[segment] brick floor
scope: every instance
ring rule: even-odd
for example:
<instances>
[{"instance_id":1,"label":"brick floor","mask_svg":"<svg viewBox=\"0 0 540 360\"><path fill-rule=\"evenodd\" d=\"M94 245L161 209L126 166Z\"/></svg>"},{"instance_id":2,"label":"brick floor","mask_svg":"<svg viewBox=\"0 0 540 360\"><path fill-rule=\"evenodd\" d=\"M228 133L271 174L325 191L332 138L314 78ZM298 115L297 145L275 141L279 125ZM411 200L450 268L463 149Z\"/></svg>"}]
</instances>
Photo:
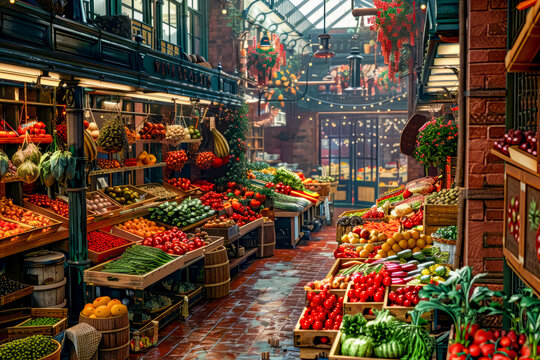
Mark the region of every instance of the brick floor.
<instances>
[{"instance_id":1,"label":"brick floor","mask_svg":"<svg viewBox=\"0 0 540 360\"><path fill-rule=\"evenodd\" d=\"M332 253L335 249L335 227L331 226L312 234L311 241L303 241L294 249L276 249L274 257L263 259L257 259L245 265L231 280L231 294L225 298L202 302L194 306L189 317L184 321L175 321L160 331L159 345L146 353L138 356L132 355L133 359L151 360L156 359L217 359L221 360L236 359L260 359L263 352L269 352L272 360L299 359L299 350L293 346L293 330L304 306L304 284L310 281L324 278L334 261ZM269 337L280 338L279 348L271 348L268 342Z\"/></svg>"}]
</instances>

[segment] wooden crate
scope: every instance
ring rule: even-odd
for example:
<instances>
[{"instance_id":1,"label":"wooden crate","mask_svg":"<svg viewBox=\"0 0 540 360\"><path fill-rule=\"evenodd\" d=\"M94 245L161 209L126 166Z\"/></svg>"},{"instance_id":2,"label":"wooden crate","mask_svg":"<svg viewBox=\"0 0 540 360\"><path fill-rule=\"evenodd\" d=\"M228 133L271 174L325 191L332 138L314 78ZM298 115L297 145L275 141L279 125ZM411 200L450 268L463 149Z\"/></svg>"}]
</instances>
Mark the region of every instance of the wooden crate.
<instances>
[{"instance_id":1,"label":"wooden crate","mask_svg":"<svg viewBox=\"0 0 540 360\"><path fill-rule=\"evenodd\" d=\"M163 184L159 183L149 183L145 184L138 185L136 186L144 191L159 197L158 198L160 200L171 200L179 198L179 193L167 187ZM171 196L161 197L145 189L146 186L151 186L149 185L160 186L171 192ZM170 186L172 185L166 184Z\"/></svg>"},{"instance_id":2,"label":"wooden crate","mask_svg":"<svg viewBox=\"0 0 540 360\"><path fill-rule=\"evenodd\" d=\"M12 293L0 297L0 306L2 306L19 299L25 296L32 294L33 290L33 286L29 286L22 289Z\"/></svg>"},{"instance_id":3,"label":"wooden crate","mask_svg":"<svg viewBox=\"0 0 540 360\"><path fill-rule=\"evenodd\" d=\"M338 330L305 330L301 328L300 324L300 320L304 315L307 310L305 307L295 327L294 332L294 346L302 348L326 349L330 349L338 333ZM324 343L319 340L324 337L326 337L330 340L328 342Z\"/></svg>"},{"instance_id":4,"label":"wooden crate","mask_svg":"<svg viewBox=\"0 0 540 360\"><path fill-rule=\"evenodd\" d=\"M24 231L18 234L4 237L0 238L0 244L4 245L5 244L15 245L24 242L30 238L30 237L37 228L32 227L28 225L23 224L16 221L1 217L0 219L10 223L18 224Z\"/></svg>"},{"instance_id":5,"label":"wooden crate","mask_svg":"<svg viewBox=\"0 0 540 360\"><path fill-rule=\"evenodd\" d=\"M258 241L258 248L257 252L256 257L260 258L263 257L269 257L274 255L274 253L276 242L276 236L274 223L273 221L263 222L262 231L259 232Z\"/></svg>"},{"instance_id":6,"label":"wooden crate","mask_svg":"<svg viewBox=\"0 0 540 360\"><path fill-rule=\"evenodd\" d=\"M127 188L139 194L139 198L140 200L133 204L129 205L125 205L119 204L122 206L123 210L136 208L142 205L157 201L159 200L158 197L141 189L131 185L123 185L120 187ZM103 189L98 190L101 194L114 201L115 200L108 196Z\"/></svg>"},{"instance_id":7,"label":"wooden crate","mask_svg":"<svg viewBox=\"0 0 540 360\"><path fill-rule=\"evenodd\" d=\"M65 227L69 227L69 218L64 217L50 210L31 203L23 199L23 207L50 218L58 221L62 223ZM87 223L92 223L95 217L95 213L91 211L87 211Z\"/></svg>"},{"instance_id":8,"label":"wooden crate","mask_svg":"<svg viewBox=\"0 0 540 360\"><path fill-rule=\"evenodd\" d=\"M344 300L344 308L343 313L350 315L361 314L364 316L370 316L370 310L382 310L385 302L384 301L380 302L362 302L354 303L348 301L349 297L348 296L349 290L352 288L350 283L347 289L347 293ZM384 299L388 297L389 288L387 287L385 291Z\"/></svg>"},{"instance_id":9,"label":"wooden crate","mask_svg":"<svg viewBox=\"0 0 540 360\"><path fill-rule=\"evenodd\" d=\"M192 197L196 196L197 194L201 193L201 189L198 187L192 184L189 189L190 190L184 190L174 186L164 181L163 186L167 189L178 194L176 199L183 199L191 196Z\"/></svg>"},{"instance_id":10,"label":"wooden crate","mask_svg":"<svg viewBox=\"0 0 540 360\"><path fill-rule=\"evenodd\" d=\"M174 260L154 270L143 275L120 274L103 272L101 271L108 262L100 264L84 271L84 281L95 286L105 286L114 288L135 289L144 289L150 285L160 280L183 267L185 262L185 256L177 256Z\"/></svg>"},{"instance_id":11,"label":"wooden crate","mask_svg":"<svg viewBox=\"0 0 540 360\"><path fill-rule=\"evenodd\" d=\"M61 222L53 218L49 217L37 212L13 204L12 207L24 211L31 211L35 214L42 216L48 219L52 224L49 226L45 226L37 227L26 224L19 221L19 219L10 219L6 217L0 215L1 218L7 221L15 222L26 226L32 228L32 231L30 235L26 240L32 240L38 237L55 232L59 229L62 224ZM19 242L23 240L18 239L13 241Z\"/></svg>"},{"instance_id":12,"label":"wooden crate","mask_svg":"<svg viewBox=\"0 0 540 360\"><path fill-rule=\"evenodd\" d=\"M394 306L390 305L389 294L392 291L394 291L401 287L406 287L409 285L391 285L385 295L385 299L383 308L389 310L389 313L399 320L410 323L411 321L411 317L409 313L410 311L414 310L415 307ZM422 315L422 317L429 322L433 320L433 312L427 312ZM431 326L428 327L431 328Z\"/></svg>"},{"instance_id":13,"label":"wooden crate","mask_svg":"<svg viewBox=\"0 0 540 360\"><path fill-rule=\"evenodd\" d=\"M157 345L158 340L159 326L159 322L154 320L152 321L138 330L131 332L131 336L130 349L131 352L138 353L149 349ZM146 347L142 341L141 341L143 337L147 337L150 343Z\"/></svg>"},{"instance_id":14,"label":"wooden crate","mask_svg":"<svg viewBox=\"0 0 540 360\"><path fill-rule=\"evenodd\" d=\"M345 297L347 290L345 289L332 289L328 291L328 292L335 295L339 298L340 297ZM324 290L306 290L306 307L308 306L309 302L307 299L307 296L308 292L314 292L318 294L319 293L323 291Z\"/></svg>"},{"instance_id":15,"label":"wooden crate","mask_svg":"<svg viewBox=\"0 0 540 360\"><path fill-rule=\"evenodd\" d=\"M347 234L353 230L354 226L349 225L347 226L343 226L338 223L336 225L336 240L339 244L341 241L341 239L343 235ZM370 210L368 209L358 209L356 210L345 211L339 215L338 219L344 216L355 213Z\"/></svg>"},{"instance_id":16,"label":"wooden crate","mask_svg":"<svg viewBox=\"0 0 540 360\"><path fill-rule=\"evenodd\" d=\"M42 335L55 336L67 328L67 308L58 309L48 308L46 309L32 308L30 313L31 317L25 320L21 323L12 327L8 327L8 337L10 340L17 339L40 334ZM24 324L33 319L41 317L45 317L58 318L58 322L53 325L41 326L24 326Z\"/></svg>"},{"instance_id":17,"label":"wooden crate","mask_svg":"<svg viewBox=\"0 0 540 360\"><path fill-rule=\"evenodd\" d=\"M458 209L458 205L442 205L424 204L424 215L423 220L424 232L426 235L430 235L434 232L441 227L452 226L457 226Z\"/></svg>"},{"instance_id":18,"label":"wooden crate","mask_svg":"<svg viewBox=\"0 0 540 360\"><path fill-rule=\"evenodd\" d=\"M230 244L230 243L238 238L240 233L240 229L238 225L234 225L226 228L221 227L205 227L204 226L199 230L207 232L210 235L216 236L223 237L226 245Z\"/></svg>"},{"instance_id":19,"label":"wooden crate","mask_svg":"<svg viewBox=\"0 0 540 360\"><path fill-rule=\"evenodd\" d=\"M337 258L334 263L330 269L326 277L327 278L328 278L337 274L342 265L342 264L346 263L350 261L358 261L363 262L368 259L358 258Z\"/></svg>"},{"instance_id":20,"label":"wooden crate","mask_svg":"<svg viewBox=\"0 0 540 360\"><path fill-rule=\"evenodd\" d=\"M88 249L88 259L94 264L98 264L110 259L117 257L123 254L127 248L131 247L135 242L127 239L128 243L127 244L114 248L101 252L96 252Z\"/></svg>"},{"instance_id":21,"label":"wooden crate","mask_svg":"<svg viewBox=\"0 0 540 360\"><path fill-rule=\"evenodd\" d=\"M106 212L100 213L93 211L92 211L95 215L96 220L98 218L113 217L119 215L123 208L122 206L111 198L105 195L103 192L99 191L94 191L90 192L86 192L86 199L89 200L93 194L98 194L103 197L110 201L113 205L108 207Z\"/></svg>"},{"instance_id":22,"label":"wooden crate","mask_svg":"<svg viewBox=\"0 0 540 360\"><path fill-rule=\"evenodd\" d=\"M111 227L111 234L131 241L137 244L139 244L144 238L125 230L121 229L116 226L112 226L114 227Z\"/></svg>"},{"instance_id":23,"label":"wooden crate","mask_svg":"<svg viewBox=\"0 0 540 360\"><path fill-rule=\"evenodd\" d=\"M340 339L342 334L341 331L339 331L329 353L329 359L332 360L396 360L394 359L373 358L357 357L356 357L341 355L341 343Z\"/></svg>"},{"instance_id":24,"label":"wooden crate","mask_svg":"<svg viewBox=\"0 0 540 360\"><path fill-rule=\"evenodd\" d=\"M262 226L264 220L263 218L259 218L246 224L245 225L240 227L240 236L243 236L252 231Z\"/></svg>"}]
</instances>

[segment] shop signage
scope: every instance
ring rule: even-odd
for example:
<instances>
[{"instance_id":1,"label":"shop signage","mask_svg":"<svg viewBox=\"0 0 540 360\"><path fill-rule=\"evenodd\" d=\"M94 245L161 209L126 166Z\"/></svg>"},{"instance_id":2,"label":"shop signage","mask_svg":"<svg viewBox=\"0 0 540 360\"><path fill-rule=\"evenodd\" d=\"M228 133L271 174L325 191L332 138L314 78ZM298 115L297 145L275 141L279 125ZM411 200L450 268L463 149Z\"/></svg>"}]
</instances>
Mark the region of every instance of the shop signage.
<instances>
[{"instance_id":1,"label":"shop signage","mask_svg":"<svg viewBox=\"0 0 540 360\"><path fill-rule=\"evenodd\" d=\"M154 71L158 74L165 77L169 77L178 81L191 83L202 87L211 88L211 77L209 74L205 74L192 68L188 68L180 64L171 63L166 61L154 60Z\"/></svg>"}]
</instances>

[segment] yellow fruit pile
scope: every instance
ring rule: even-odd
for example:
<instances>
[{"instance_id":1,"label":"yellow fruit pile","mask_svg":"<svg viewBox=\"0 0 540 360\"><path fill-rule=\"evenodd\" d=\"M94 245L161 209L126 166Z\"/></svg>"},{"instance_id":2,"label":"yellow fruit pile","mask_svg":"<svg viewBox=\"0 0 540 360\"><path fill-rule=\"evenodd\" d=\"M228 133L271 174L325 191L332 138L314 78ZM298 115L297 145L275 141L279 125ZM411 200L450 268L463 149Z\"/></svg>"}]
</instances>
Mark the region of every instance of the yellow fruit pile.
<instances>
[{"instance_id":1,"label":"yellow fruit pile","mask_svg":"<svg viewBox=\"0 0 540 360\"><path fill-rule=\"evenodd\" d=\"M116 299L111 300L111 298L107 296L96 298L93 303L89 303L85 305L81 313L84 316L90 318L106 318L118 316L122 315L127 313L127 307L122 304L120 300Z\"/></svg>"},{"instance_id":2,"label":"yellow fruit pile","mask_svg":"<svg viewBox=\"0 0 540 360\"><path fill-rule=\"evenodd\" d=\"M413 253L421 251L422 249L431 247L433 243L432 237L421 233L418 230L415 229L400 233L396 233L389 239L385 242L377 252L376 259L386 258L386 257L395 255L401 251L408 249L412 250ZM359 253L360 257L368 257L376 248L371 244L366 245L357 247L356 251Z\"/></svg>"}]
</instances>

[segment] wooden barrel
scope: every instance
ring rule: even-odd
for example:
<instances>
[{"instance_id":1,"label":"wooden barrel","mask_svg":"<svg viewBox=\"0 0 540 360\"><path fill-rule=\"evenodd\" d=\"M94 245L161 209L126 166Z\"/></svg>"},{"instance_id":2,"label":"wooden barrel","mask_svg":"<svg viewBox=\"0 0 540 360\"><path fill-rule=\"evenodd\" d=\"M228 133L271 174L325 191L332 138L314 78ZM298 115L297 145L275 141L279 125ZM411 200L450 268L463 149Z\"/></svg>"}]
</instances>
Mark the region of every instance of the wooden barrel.
<instances>
[{"instance_id":1,"label":"wooden barrel","mask_svg":"<svg viewBox=\"0 0 540 360\"><path fill-rule=\"evenodd\" d=\"M274 251L276 242L276 238L274 222L265 222L263 224L262 231L260 231L260 235L258 241L257 258L265 257L270 257L274 255Z\"/></svg>"},{"instance_id":2,"label":"wooden barrel","mask_svg":"<svg viewBox=\"0 0 540 360\"><path fill-rule=\"evenodd\" d=\"M228 295L230 291L230 270L228 257L226 248L223 245L211 252L204 254L205 285L206 293L206 297L210 299L215 298L220 298Z\"/></svg>"},{"instance_id":3,"label":"wooden barrel","mask_svg":"<svg viewBox=\"0 0 540 360\"><path fill-rule=\"evenodd\" d=\"M128 315L127 313L119 316L107 318L88 318L81 314L80 313L79 321L93 326L96 330L102 334L102 338L98 350L99 360L124 360L129 357L130 329Z\"/></svg>"},{"instance_id":4,"label":"wooden barrel","mask_svg":"<svg viewBox=\"0 0 540 360\"><path fill-rule=\"evenodd\" d=\"M65 258L64 253L48 251L37 251L25 255L23 264L25 269L24 280L26 284L34 285L34 291L32 294L32 306L37 308L56 307L60 307L65 299L65 291L66 279L64 276L64 266Z\"/></svg>"}]
</instances>

